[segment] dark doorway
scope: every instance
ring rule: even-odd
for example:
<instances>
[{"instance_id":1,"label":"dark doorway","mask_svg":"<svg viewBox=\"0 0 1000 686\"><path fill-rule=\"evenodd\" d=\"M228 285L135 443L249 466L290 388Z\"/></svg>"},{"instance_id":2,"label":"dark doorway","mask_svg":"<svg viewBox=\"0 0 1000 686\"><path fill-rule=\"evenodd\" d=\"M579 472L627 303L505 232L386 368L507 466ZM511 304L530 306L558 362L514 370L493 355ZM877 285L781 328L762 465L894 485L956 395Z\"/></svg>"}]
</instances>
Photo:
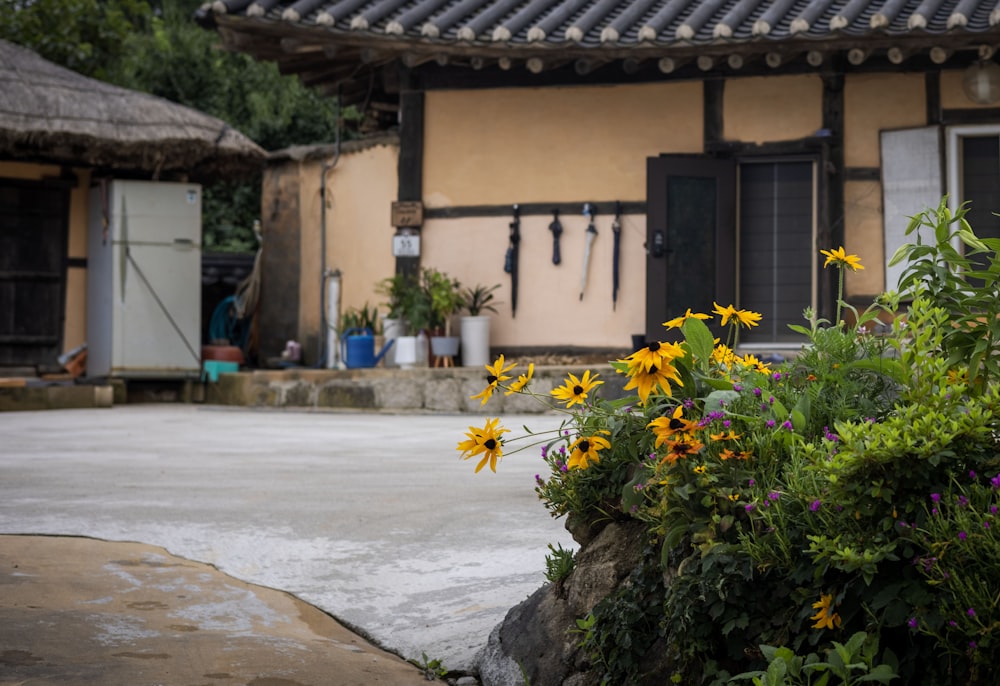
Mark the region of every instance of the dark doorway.
<instances>
[{"instance_id":1,"label":"dark doorway","mask_svg":"<svg viewBox=\"0 0 1000 686\"><path fill-rule=\"evenodd\" d=\"M38 372L59 370L58 357L62 351L68 224L69 190L62 184L5 179L0 179L0 367L34 367Z\"/></svg>"}]
</instances>

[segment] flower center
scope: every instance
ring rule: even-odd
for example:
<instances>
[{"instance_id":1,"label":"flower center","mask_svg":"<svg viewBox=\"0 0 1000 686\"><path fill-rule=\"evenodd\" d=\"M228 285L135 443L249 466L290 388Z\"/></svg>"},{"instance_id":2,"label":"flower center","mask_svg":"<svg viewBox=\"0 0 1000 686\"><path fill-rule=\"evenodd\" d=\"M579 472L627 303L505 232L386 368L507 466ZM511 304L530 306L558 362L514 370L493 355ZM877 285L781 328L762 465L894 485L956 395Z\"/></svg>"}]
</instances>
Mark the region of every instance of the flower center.
<instances>
[{"instance_id":1,"label":"flower center","mask_svg":"<svg viewBox=\"0 0 1000 686\"><path fill-rule=\"evenodd\" d=\"M584 440L579 443L579 448L581 452L585 453L589 452L590 446L589 441Z\"/></svg>"},{"instance_id":2,"label":"flower center","mask_svg":"<svg viewBox=\"0 0 1000 686\"><path fill-rule=\"evenodd\" d=\"M497 443L495 439L491 438L482 444L489 450L493 451L497 448Z\"/></svg>"},{"instance_id":3,"label":"flower center","mask_svg":"<svg viewBox=\"0 0 1000 686\"><path fill-rule=\"evenodd\" d=\"M485 378L489 384L493 384L497 382L498 381L498 377L494 375L489 375Z\"/></svg>"},{"instance_id":4,"label":"flower center","mask_svg":"<svg viewBox=\"0 0 1000 686\"><path fill-rule=\"evenodd\" d=\"M650 343L647 347L650 352L657 352L660 348L661 346L659 342L652 342L654 343Z\"/></svg>"},{"instance_id":5,"label":"flower center","mask_svg":"<svg viewBox=\"0 0 1000 686\"><path fill-rule=\"evenodd\" d=\"M573 389L573 394L576 395L580 395L584 393L584 388L579 385L575 385Z\"/></svg>"},{"instance_id":6,"label":"flower center","mask_svg":"<svg viewBox=\"0 0 1000 686\"><path fill-rule=\"evenodd\" d=\"M671 418L669 424L669 428L673 430L677 430L683 427L684 425L683 421L677 418Z\"/></svg>"}]
</instances>

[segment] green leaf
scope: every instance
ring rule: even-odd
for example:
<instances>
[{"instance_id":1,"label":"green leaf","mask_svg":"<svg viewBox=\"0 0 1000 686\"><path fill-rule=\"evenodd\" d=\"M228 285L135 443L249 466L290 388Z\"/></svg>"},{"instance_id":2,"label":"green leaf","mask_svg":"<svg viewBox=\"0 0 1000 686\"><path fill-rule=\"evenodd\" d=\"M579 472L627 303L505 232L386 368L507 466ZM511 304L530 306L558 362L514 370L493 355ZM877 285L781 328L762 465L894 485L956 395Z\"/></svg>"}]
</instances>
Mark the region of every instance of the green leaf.
<instances>
[{"instance_id":1,"label":"green leaf","mask_svg":"<svg viewBox=\"0 0 1000 686\"><path fill-rule=\"evenodd\" d=\"M700 368L706 369L714 347L714 337L710 330L704 322L696 318L688 318L683 324L682 329L685 339Z\"/></svg>"}]
</instances>

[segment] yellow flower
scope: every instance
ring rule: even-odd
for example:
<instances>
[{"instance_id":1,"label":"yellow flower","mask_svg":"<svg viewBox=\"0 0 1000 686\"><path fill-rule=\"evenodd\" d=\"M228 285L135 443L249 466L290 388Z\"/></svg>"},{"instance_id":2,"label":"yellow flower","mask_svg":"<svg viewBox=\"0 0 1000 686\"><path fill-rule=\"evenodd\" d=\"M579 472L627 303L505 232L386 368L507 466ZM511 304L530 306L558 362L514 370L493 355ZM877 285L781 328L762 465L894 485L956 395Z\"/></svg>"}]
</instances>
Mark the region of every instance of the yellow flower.
<instances>
[{"instance_id":1,"label":"yellow flower","mask_svg":"<svg viewBox=\"0 0 1000 686\"><path fill-rule=\"evenodd\" d=\"M711 357L712 361L719 365L731 366L738 359L734 352L727 346L723 344L717 344L713 350Z\"/></svg>"},{"instance_id":2,"label":"yellow flower","mask_svg":"<svg viewBox=\"0 0 1000 686\"><path fill-rule=\"evenodd\" d=\"M715 434L711 434L710 438L715 441L724 441L740 439L741 435L731 431L728 432L723 432Z\"/></svg>"},{"instance_id":3,"label":"yellow flower","mask_svg":"<svg viewBox=\"0 0 1000 686\"><path fill-rule=\"evenodd\" d=\"M739 500L741 494L735 493L732 494L729 494L728 497L730 501L735 502Z\"/></svg>"},{"instance_id":4,"label":"yellow flower","mask_svg":"<svg viewBox=\"0 0 1000 686\"><path fill-rule=\"evenodd\" d=\"M640 404L645 404L651 392L658 387L667 396L671 395L670 380L679 386L683 386L676 367L668 362L662 362L660 366L655 366L645 370L644 365L640 364L629 368L628 374L631 378L622 390L636 389L640 399Z\"/></svg>"},{"instance_id":5,"label":"yellow flower","mask_svg":"<svg viewBox=\"0 0 1000 686\"><path fill-rule=\"evenodd\" d=\"M758 313L747 310L737 310L734 314L739 324L748 329L754 326L758 326L762 315Z\"/></svg>"},{"instance_id":6,"label":"yellow flower","mask_svg":"<svg viewBox=\"0 0 1000 686\"><path fill-rule=\"evenodd\" d=\"M570 408L576 404L581 404L587 399L589 391L605 382L596 380L599 374L595 374L591 378L590 370L586 370L581 378L577 378L574 374L570 373L563 386L557 387L551 391L551 395L566 403L566 409Z\"/></svg>"},{"instance_id":7,"label":"yellow flower","mask_svg":"<svg viewBox=\"0 0 1000 686\"><path fill-rule=\"evenodd\" d=\"M713 312L721 316L721 324L724 326L728 324L730 319L737 316L737 310L731 305L724 307L713 301L714 308Z\"/></svg>"},{"instance_id":8,"label":"yellow flower","mask_svg":"<svg viewBox=\"0 0 1000 686\"><path fill-rule=\"evenodd\" d=\"M761 362L755 355L748 353L741 358L734 358L746 369L754 370L758 372L765 373L769 372L769 363Z\"/></svg>"},{"instance_id":9,"label":"yellow flower","mask_svg":"<svg viewBox=\"0 0 1000 686\"><path fill-rule=\"evenodd\" d=\"M832 611L831 607L833 599L832 594L823 594L818 602L812 604L812 607L819 611L809 618L817 622L811 627L817 629L832 629L841 625L841 618L839 614Z\"/></svg>"},{"instance_id":10,"label":"yellow flower","mask_svg":"<svg viewBox=\"0 0 1000 686\"><path fill-rule=\"evenodd\" d=\"M832 250L820 250L821 254L827 258L824 264L824 268L832 264L842 269L846 267L856 271L865 269L860 262L860 258L856 255L848 255L843 247Z\"/></svg>"},{"instance_id":11,"label":"yellow flower","mask_svg":"<svg viewBox=\"0 0 1000 686\"><path fill-rule=\"evenodd\" d=\"M499 418L493 419L487 418L485 426L481 428L470 426L466 433L467 439L459 442L456 449L462 452L461 459L469 459L478 455L484 455L474 471L478 473L488 462L492 471L496 472L496 462L502 458L502 449L503 441L501 435L509 430L498 426Z\"/></svg>"},{"instance_id":12,"label":"yellow flower","mask_svg":"<svg viewBox=\"0 0 1000 686\"><path fill-rule=\"evenodd\" d=\"M608 430L598 430L594 435L578 438L570 447L571 453L567 461L567 468L587 469L591 463L599 463L600 459L598 454L600 450L610 448L610 442L600 434L611 435Z\"/></svg>"},{"instance_id":13,"label":"yellow flower","mask_svg":"<svg viewBox=\"0 0 1000 686\"><path fill-rule=\"evenodd\" d=\"M966 370L949 369L947 372L947 385L968 384L968 371Z\"/></svg>"},{"instance_id":14,"label":"yellow flower","mask_svg":"<svg viewBox=\"0 0 1000 686\"><path fill-rule=\"evenodd\" d=\"M669 362L685 355L683 348L677 343L654 342L637 350L622 360L627 363L630 368L629 375L633 374L631 369L637 367L643 367L648 371L661 365L664 361Z\"/></svg>"},{"instance_id":15,"label":"yellow flower","mask_svg":"<svg viewBox=\"0 0 1000 686\"><path fill-rule=\"evenodd\" d=\"M667 440L667 454L661 459L660 464L667 462L672 464L679 458L697 454L704 448L703 444L689 435L681 435L679 440Z\"/></svg>"},{"instance_id":16,"label":"yellow flower","mask_svg":"<svg viewBox=\"0 0 1000 686\"><path fill-rule=\"evenodd\" d=\"M482 400L481 405L485 405L500 383L512 377L504 375L516 366L514 362L505 367L505 362L504 355L500 354L492 366L486 364L485 368L490 373L486 376L487 386L481 393L471 396L472 399L481 398Z\"/></svg>"},{"instance_id":17,"label":"yellow flower","mask_svg":"<svg viewBox=\"0 0 1000 686\"><path fill-rule=\"evenodd\" d=\"M510 384L509 388L505 393L505 395L510 395L514 393L522 391L532 378L534 369L534 363L529 363L527 374L520 374L517 379L517 380Z\"/></svg>"},{"instance_id":18,"label":"yellow flower","mask_svg":"<svg viewBox=\"0 0 1000 686\"><path fill-rule=\"evenodd\" d=\"M653 432L656 437L655 447L657 448L665 442L681 435L691 434L698 429L697 423L687 420L683 418L683 406L678 405L673 412L671 416L662 416L655 419L647 424L647 428L652 428Z\"/></svg>"},{"instance_id":19,"label":"yellow flower","mask_svg":"<svg viewBox=\"0 0 1000 686\"><path fill-rule=\"evenodd\" d=\"M694 467L693 472L700 475L705 474L705 473L707 469L705 465L699 465L699 466Z\"/></svg>"},{"instance_id":20,"label":"yellow flower","mask_svg":"<svg viewBox=\"0 0 1000 686\"><path fill-rule=\"evenodd\" d=\"M689 307L685 314L663 323L663 326L669 329L674 328L681 328L686 321L691 318L704 320L710 319L710 315L699 313L693 313Z\"/></svg>"}]
</instances>

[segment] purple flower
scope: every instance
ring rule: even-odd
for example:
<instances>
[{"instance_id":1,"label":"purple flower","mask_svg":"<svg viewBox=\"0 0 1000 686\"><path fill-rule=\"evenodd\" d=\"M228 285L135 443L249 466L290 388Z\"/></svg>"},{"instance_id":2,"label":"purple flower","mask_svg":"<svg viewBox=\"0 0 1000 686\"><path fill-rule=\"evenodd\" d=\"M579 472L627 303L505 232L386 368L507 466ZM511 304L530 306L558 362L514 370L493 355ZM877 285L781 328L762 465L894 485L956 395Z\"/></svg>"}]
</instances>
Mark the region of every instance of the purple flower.
<instances>
[{"instance_id":1,"label":"purple flower","mask_svg":"<svg viewBox=\"0 0 1000 686\"><path fill-rule=\"evenodd\" d=\"M995 505L991 505L989 509L990 513L993 514L997 514L999 508Z\"/></svg>"},{"instance_id":2,"label":"purple flower","mask_svg":"<svg viewBox=\"0 0 1000 686\"><path fill-rule=\"evenodd\" d=\"M959 497L958 495L958 503L960 507L964 507L968 506L969 502L968 498L964 495L960 495Z\"/></svg>"},{"instance_id":3,"label":"purple flower","mask_svg":"<svg viewBox=\"0 0 1000 686\"><path fill-rule=\"evenodd\" d=\"M782 377L782 376L781 372L774 372L772 376L772 378L776 381L780 381Z\"/></svg>"},{"instance_id":4,"label":"purple flower","mask_svg":"<svg viewBox=\"0 0 1000 686\"><path fill-rule=\"evenodd\" d=\"M937 508L932 508L931 513L933 515L937 515L938 513L938 512Z\"/></svg>"},{"instance_id":5,"label":"purple flower","mask_svg":"<svg viewBox=\"0 0 1000 686\"><path fill-rule=\"evenodd\" d=\"M1000 489L1000 473L990 480L993 489L996 490Z\"/></svg>"},{"instance_id":6,"label":"purple flower","mask_svg":"<svg viewBox=\"0 0 1000 686\"><path fill-rule=\"evenodd\" d=\"M971 617L975 617L976 613L974 609L970 607L966 612L967 615Z\"/></svg>"},{"instance_id":7,"label":"purple flower","mask_svg":"<svg viewBox=\"0 0 1000 686\"><path fill-rule=\"evenodd\" d=\"M748 480L748 486L751 487L752 487L756 484L755 479L752 478Z\"/></svg>"},{"instance_id":8,"label":"purple flower","mask_svg":"<svg viewBox=\"0 0 1000 686\"><path fill-rule=\"evenodd\" d=\"M638 506L636 505L632 505L630 509L631 514L632 513L636 513L638 510Z\"/></svg>"},{"instance_id":9,"label":"purple flower","mask_svg":"<svg viewBox=\"0 0 1000 686\"><path fill-rule=\"evenodd\" d=\"M825 439L834 442L839 441L839 437L835 434L829 431L829 427L825 426L823 428Z\"/></svg>"},{"instance_id":10,"label":"purple flower","mask_svg":"<svg viewBox=\"0 0 1000 686\"><path fill-rule=\"evenodd\" d=\"M814 512L818 511L820 508L822 504L821 500L818 499L813 501L810 505L810 510Z\"/></svg>"},{"instance_id":11,"label":"purple flower","mask_svg":"<svg viewBox=\"0 0 1000 686\"><path fill-rule=\"evenodd\" d=\"M568 472L568 467L566 463L559 463L559 468L560 472Z\"/></svg>"},{"instance_id":12,"label":"purple flower","mask_svg":"<svg viewBox=\"0 0 1000 686\"><path fill-rule=\"evenodd\" d=\"M733 390L737 392L741 392L742 390L742 386L738 384L733 384L732 389Z\"/></svg>"},{"instance_id":13,"label":"purple flower","mask_svg":"<svg viewBox=\"0 0 1000 686\"><path fill-rule=\"evenodd\" d=\"M971 470L969 472L969 476L971 480L975 480L977 479L977 475L975 471Z\"/></svg>"},{"instance_id":14,"label":"purple flower","mask_svg":"<svg viewBox=\"0 0 1000 686\"><path fill-rule=\"evenodd\" d=\"M692 409L694 406L694 400L690 398L686 398L682 403L686 410L687 409Z\"/></svg>"},{"instance_id":15,"label":"purple flower","mask_svg":"<svg viewBox=\"0 0 1000 686\"><path fill-rule=\"evenodd\" d=\"M908 626L912 629L917 629L918 627L918 621L916 617L911 617L908 621Z\"/></svg>"},{"instance_id":16,"label":"purple flower","mask_svg":"<svg viewBox=\"0 0 1000 686\"><path fill-rule=\"evenodd\" d=\"M767 420L766 424L768 428L774 428L776 424L775 420L771 419Z\"/></svg>"},{"instance_id":17,"label":"purple flower","mask_svg":"<svg viewBox=\"0 0 1000 686\"><path fill-rule=\"evenodd\" d=\"M942 496L938 493L932 493L930 496L931 500L935 503L939 502Z\"/></svg>"},{"instance_id":18,"label":"purple flower","mask_svg":"<svg viewBox=\"0 0 1000 686\"><path fill-rule=\"evenodd\" d=\"M990 524L988 521L984 521L983 524L984 529L988 529L990 528Z\"/></svg>"},{"instance_id":19,"label":"purple flower","mask_svg":"<svg viewBox=\"0 0 1000 686\"><path fill-rule=\"evenodd\" d=\"M781 427L789 431L793 431L793 427L791 421L789 420L784 421Z\"/></svg>"},{"instance_id":20,"label":"purple flower","mask_svg":"<svg viewBox=\"0 0 1000 686\"><path fill-rule=\"evenodd\" d=\"M635 491L642 491L644 488L644 484L640 483L639 483L634 486Z\"/></svg>"},{"instance_id":21,"label":"purple flower","mask_svg":"<svg viewBox=\"0 0 1000 686\"><path fill-rule=\"evenodd\" d=\"M970 641L969 644L969 649L974 651L978 647L976 642L974 641Z\"/></svg>"},{"instance_id":22,"label":"purple flower","mask_svg":"<svg viewBox=\"0 0 1000 686\"><path fill-rule=\"evenodd\" d=\"M775 400L774 396L770 396L768 400L769 405L773 405L775 401Z\"/></svg>"},{"instance_id":23,"label":"purple flower","mask_svg":"<svg viewBox=\"0 0 1000 686\"><path fill-rule=\"evenodd\" d=\"M762 394L762 390L758 387L753 389L753 393L756 397L760 398ZM998 475L997 479L1000 479L1000 475Z\"/></svg>"},{"instance_id":24,"label":"purple flower","mask_svg":"<svg viewBox=\"0 0 1000 686\"><path fill-rule=\"evenodd\" d=\"M745 511L749 513L750 512L752 512L755 508L756 507L754 503L747 503L744 507Z\"/></svg>"},{"instance_id":25,"label":"purple flower","mask_svg":"<svg viewBox=\"0 0 1000 686\"><path fill-rule=\"evenodd\" d=\"M768 493L768 499L772 501L778 501L781 495L780 493L775 491L772 491Z\"/></svg>"},{"instance_id":26,"label":"purple flower","mask_svg":"<svg viewBox=\"0 0 1000 686\"><path fill-rule=\"evenodd\" d=\"M722 422L724 428L729 429L731 426L731 421L727 419Z\"/></svg>"},{"instance_id":27,"label":"purple flower","mask_svg":"<svg viewBox=\"0 0 1000 686\"><path fill-rule=\"evenodd\" d=\"M967 539L967 533L963 531L959 531L958 536L959 540L964 541Z\"/></svg>"},{"instance_id":28,"label":"purple flower","mask_svg":"<svg viewBox=\"0 0 1000 686\"><path fill-rule=\"evenodd\" d=\"M956 626L957 628L957 622L954 620L949 620L948 623L949 627L955 628Z\"/></svg>"}]
</instances>

